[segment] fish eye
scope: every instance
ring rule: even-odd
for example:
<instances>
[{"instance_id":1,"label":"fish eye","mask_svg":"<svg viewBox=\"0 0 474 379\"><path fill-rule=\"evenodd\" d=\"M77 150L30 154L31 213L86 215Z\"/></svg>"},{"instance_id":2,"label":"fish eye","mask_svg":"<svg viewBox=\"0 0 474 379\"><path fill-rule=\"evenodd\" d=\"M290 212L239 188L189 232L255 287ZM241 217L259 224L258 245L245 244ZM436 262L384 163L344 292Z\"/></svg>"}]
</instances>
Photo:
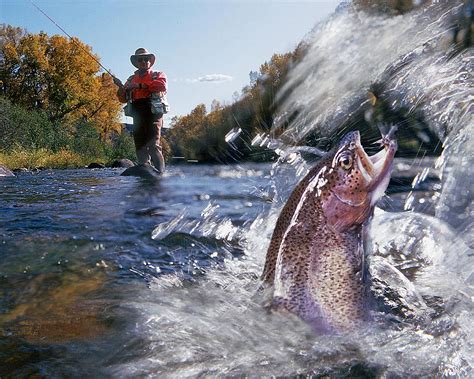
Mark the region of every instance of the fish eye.
<instances>
[{"instance_id":1,"label":"fish eye","mask_svg":"<svg viewBox=\"0 0 474 379\"><path fill-rule=\"evenodd\" d=\"M339 159L339 166L345 170L351 169L353 161L352 156L348 155L344 155Z\"/></svg>"}]
</instances>

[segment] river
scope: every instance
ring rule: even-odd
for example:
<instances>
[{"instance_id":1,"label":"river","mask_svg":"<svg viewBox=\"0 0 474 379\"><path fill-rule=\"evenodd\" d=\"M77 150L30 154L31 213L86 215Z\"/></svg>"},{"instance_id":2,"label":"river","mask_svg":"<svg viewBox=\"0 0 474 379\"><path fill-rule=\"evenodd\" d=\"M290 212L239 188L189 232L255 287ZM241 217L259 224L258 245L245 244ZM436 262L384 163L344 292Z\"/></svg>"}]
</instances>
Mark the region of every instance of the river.
<instances>
[{"instance_id":1,"label":"river","mask_svg":"<svg viewBox=\"0 0 474 379\"><path fill-rule=\"evenodd\" d=\"M0 182L0 245L2 258L0 264L0 361L0 374L24 377L34 374L47 377L109 376L134 377L188 377L216 375L243 376L314 374L360 374L372 377L384 372L407 373L414 369L409 361L396 358L420 359L418 349L445 342L443 354L424 356L417 364L420 373L431 373L446 364L444 353L459 354L463 337L455 318L445 313L443 300L434 301L431 309L426 304L432 293L419 300L414 289L386 270L386 266L375 260L375 275L386 281L385 287L400 293L388 295L395 302L394 313L407 313L407 320L417 318L411 314L437 312L437 320L383 324L347 336L317 337L299 320L265 311L257 291L265 253L277 213L301 169L301 164L245 164L233 166L188 165L171 167L158 183L150 183L133 177L121 177L118 169L48 170L2 178ZM400 175L414 174L433 164L434 159L412 160L398 159L389 197L382 201L373 224L385 237L375 239L378 259L387 258L387 250L401 248L385 260L407 273L428 267L430 248L440 243L448 244L450 228L432 223L439 182L434 174L414 191ZM424 231L420 236L414 230L419 222Z\"/></svg>"}]
</instances>

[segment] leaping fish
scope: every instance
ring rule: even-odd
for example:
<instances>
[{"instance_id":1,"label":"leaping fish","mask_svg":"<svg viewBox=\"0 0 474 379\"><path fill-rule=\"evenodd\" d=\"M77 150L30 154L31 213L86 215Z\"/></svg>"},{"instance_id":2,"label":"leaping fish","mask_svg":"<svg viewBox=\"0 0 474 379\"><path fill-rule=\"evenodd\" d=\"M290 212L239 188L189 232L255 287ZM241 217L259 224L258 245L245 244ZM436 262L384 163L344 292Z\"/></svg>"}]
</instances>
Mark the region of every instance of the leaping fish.
<instances>
[{"instance_id":1,"label":"leaping fish","mask_svg":"<svg viewBox=\"0 0 474 379\"><path fill-rule=\"evenodd\" d=\"M368 156L361 144L359 131L347 133L338 144L322 158L292 192L277 221L267 253L262 279L265 284L273 287L272 307L294 313L321 331L334 332L350 329L368 319L368 296L363 244L364 231L372 215L375 204L383 195L388 185L397 144L390 132L381 140L384 149L372 156Z\"/></svg>"}]
</instances>

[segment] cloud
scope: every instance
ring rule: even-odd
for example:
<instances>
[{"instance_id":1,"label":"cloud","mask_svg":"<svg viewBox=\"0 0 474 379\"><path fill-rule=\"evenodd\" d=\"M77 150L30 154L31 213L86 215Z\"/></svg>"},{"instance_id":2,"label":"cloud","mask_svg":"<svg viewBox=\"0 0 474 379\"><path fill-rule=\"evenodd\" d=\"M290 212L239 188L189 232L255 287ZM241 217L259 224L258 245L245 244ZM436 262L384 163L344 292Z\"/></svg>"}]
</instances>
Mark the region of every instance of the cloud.
<instances>
[{"instance_id":1,"label":"cloud","mask_svg":"<svg viewBox=\"0 0 474 379\"><path fill-rule=\"evenodd\" d=\"M205 83L221 83L231 81L233 80L233 77L228 75L222 74L208 74L197 78L189 79L177 78L173 79L173 82L200 83L198 82Z\"/></svg>"},{"instance_id":2,"label":"cloud","mask_svg":"<svg viewBox=\"0 0 474 379\"><path fill-rule=\"evenodd\" d=\"M197 81L200 82L213 82L217 83L231 81L233 80L233 77L228 75L220 74L208 74L198 78L197 77Z\"/></svg>"}]
</instances>

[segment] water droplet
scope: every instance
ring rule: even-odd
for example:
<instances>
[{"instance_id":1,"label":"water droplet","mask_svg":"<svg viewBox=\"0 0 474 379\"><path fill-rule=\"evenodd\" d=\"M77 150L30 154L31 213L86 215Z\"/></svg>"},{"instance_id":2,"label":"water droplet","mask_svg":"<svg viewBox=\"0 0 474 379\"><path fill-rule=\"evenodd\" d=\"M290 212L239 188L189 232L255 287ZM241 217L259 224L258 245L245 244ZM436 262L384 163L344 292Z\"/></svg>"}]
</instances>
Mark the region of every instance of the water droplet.
<instances>
[{"instance_id":1,"label":"water droplet","mask_svg":"<svg viewBox=\"0 0 474 379\"><path fill-rule=\"evenodd\" d=\"M236 140L239 135L241 134L242 130L241 128L237 127L235 127L225 135L225 141L228 143L230 143Z\"/></svg>"}]
</instances>

